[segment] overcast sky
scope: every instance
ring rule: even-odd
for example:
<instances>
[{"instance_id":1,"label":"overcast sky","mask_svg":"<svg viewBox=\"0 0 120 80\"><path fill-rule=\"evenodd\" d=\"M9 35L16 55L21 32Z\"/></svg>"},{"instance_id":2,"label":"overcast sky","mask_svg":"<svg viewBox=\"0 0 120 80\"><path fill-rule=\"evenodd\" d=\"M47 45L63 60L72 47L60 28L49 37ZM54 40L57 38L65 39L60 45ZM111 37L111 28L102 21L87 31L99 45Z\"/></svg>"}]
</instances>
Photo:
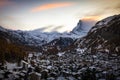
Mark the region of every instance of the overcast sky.
<instances>
[{"instance_id":1,"label":"overcast sky","mask_svg":"<svg viewBox=\"0 0 120 80\"><path fill-rule=\"evenodd\" d=\"M68 31L72 30L80 19L87 20L92 20L97 21L111 15L119 14L120 12L120 0L0 0L0 25L6 28L7 28L15 30L21 29L19 30L31 30L39 28L44 28L44 31L51 31L55 30L61 32Z\"/></svg>"}]
</instances>

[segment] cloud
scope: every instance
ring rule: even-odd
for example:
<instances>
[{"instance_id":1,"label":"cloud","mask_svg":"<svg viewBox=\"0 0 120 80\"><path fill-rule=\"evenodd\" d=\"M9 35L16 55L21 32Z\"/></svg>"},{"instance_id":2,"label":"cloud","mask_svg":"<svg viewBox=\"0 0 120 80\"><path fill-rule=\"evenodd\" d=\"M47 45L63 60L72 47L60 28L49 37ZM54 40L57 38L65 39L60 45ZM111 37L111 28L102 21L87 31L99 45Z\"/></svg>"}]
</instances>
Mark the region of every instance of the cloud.
<instances>
[{"instance_id":1,"label":"cloud","mask_svg":"<svg viewBox=\"0 0 120 80\"><path fill-rule=\"evenodd\" d=\"M83 10L82 10L78 13L76 15L77 18L84 18L85 16L85 19L93 19L100 20L109 16L115 15L116 14L120 14L120 0L112 1L114 0L106 0L97 2L99 1L95 0L92 0L94 1L90 0L91 1L93 2L89 3L88 8L87 6L88 10L85 9L87 8L83 8ZM94 2L94 6L93 4Z\"/></svg>"},{"instance_id":2,"label":"cloud","mask_svg":"<svg viewBox=\"0 0 120 80\"><path fill-rule=\"evenodd\" d=\"M58 31L64 27L63 25L59 25L61 26L57 26L50 31Z\"/></svg>"},{"instance_id":3,"label":"cloud","mask_svg":"<svg viewBox=\"0 0 120 80\"><path fill-rule=\"evenodd\" d=\"M3 7L9 5L14 3L8 0L0 0L0 7Z\"/></svg>"},{"instance_id":4,"label":"cloud","mask_svg":"<svg viewBox=\"0 0 120 80\"><path fill-rule=\"evenodd\" d=\"M119 4L115 6L116 9L120 9L120 3L117 3Z\"/></svg>"},{"instance_id":5,"label":"cloud","mask_svg":"<svg viewBox=\"0 0 120 80\"><path fill-rule=\"evenodd\" d=\"M61 25L57 26L53 25L49 25L41 28L35 29L33 30L37 32L37 31L48 32L52 32L56 31L60 32L58 31L62 29L66 26Z\"/></svg>"},{"instance_id":6,"label":"cloud","mask_svg":"<svg viewBox=\"0 0 120 80\"><path fill-rule=\"evenodd\" d=\"M52 28L54 28L54 26L52 25L48 25L50 26L41 27L43 28L34 29L34 31L37 31L35 32L39 31L43 31L48 30Z\"/></svg>"},{"instance_id":7,"label":"cloud","mask_svg":"<svg viewBox=\"0 0 120 80\"><path fill-rule=\"evenodd\" d=\"M120 1L118 2L112 6L108 6L104 9L109 10L118 10L116 11L120 12Z\"/></svg>"},{"instance_id":8,"label":"cloud","mask_svg":"<svg viewBox=\"0 0 120 80\"><path fill-rule=\"evenodd\" d=\"M90 20L88 19L100 20L106 17L111 16L116 14L120 14L120 2L116 3L114 3L110 5L100 6L102 7L97 7L96 9L88 11L88 12L83 13L82 19L83 17L83 19L87 19ZM81 18L82 17L78 14L80 14L79 12L76 16Z\"/></svg>"},{"instance_id":9,"label":"cloud","mask_svg":"<svg viewBox=\"0 0 120 80\"><path fill-rule=\"evenodd\" d=\"M32 8L31 12L37 12L45 10L47 10L55 8L64 7L73 5L75 3L69 2L62 2L60 3L54 3L48 4L44 4L40 6L38 6L34 8Z\"/></svg>"},{"instance_id":10,"label":"cloud","mask_svg":"<svg viewBox=\"0 0 120 80\"><path fill-rule=\"evenodd\" d=\"M101 16L86 16L81 19L82 20L93 21L97 21L101 19Z\"/></svg>"}]
</instances>

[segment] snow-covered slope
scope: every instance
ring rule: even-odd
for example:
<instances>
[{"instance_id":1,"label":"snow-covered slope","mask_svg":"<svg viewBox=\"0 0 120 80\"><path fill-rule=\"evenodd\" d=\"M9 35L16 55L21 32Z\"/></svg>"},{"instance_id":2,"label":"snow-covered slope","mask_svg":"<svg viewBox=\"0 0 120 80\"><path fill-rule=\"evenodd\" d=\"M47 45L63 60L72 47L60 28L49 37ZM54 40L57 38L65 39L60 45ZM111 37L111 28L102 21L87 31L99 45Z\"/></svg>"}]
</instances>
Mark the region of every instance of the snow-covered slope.
<instances>
[{"instance_id":1,"label":"snow-covered slope","mask_svg":"<svg viewBox=\"0 0 120 80\"><path fill-rule=\"evenodd\" d=\"M57 32L42 32L41 29L38 29L30 31L13 30L5 29L1 27L0 26L0 30L1 34L3 32L7 34L8 38L11 38L12 42L17 43L21 43L25 45L36 46L40 46L50 42L55 39L57 39L61 37L63 37L67 38L67 37L75 40L76 39L80 37L82 37L87 34L88 31L91 27L92 26L91 21L82 21L80 20L77 25L70 33L68 32L61 33Z\"/></svg>"}]
</instances>

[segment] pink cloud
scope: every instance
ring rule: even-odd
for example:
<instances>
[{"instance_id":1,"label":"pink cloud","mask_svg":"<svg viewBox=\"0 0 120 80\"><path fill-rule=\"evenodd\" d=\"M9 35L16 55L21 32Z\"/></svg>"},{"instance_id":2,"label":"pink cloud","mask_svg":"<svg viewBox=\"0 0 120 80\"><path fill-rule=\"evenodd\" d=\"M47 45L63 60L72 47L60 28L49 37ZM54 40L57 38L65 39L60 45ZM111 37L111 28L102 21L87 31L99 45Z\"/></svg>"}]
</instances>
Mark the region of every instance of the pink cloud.
<instances>
[{"instance_id":1,"label":"pink cloud","mask_svg":"<svg viewBox=\"0 0 120 80\"><path fill-rule=\"evenodd\" d=\"M40 11L47 10L55 8L64 7L73 5L75 3L69 2L64 2L60 3L57 3L45 4L38 6L32 9L31 12L39 12Z\"/></svg>"},{"instance_id":2,"label":"pink cloud","mask_svg":"<svg viewBox=\"0 0 120 80\"><path fill-rule=\"evenodd\" d=\"M12 2L8 0L0 0L0 7L4 7L5 6L10 5L14 2Z\"/></svg>"}]
</instances>

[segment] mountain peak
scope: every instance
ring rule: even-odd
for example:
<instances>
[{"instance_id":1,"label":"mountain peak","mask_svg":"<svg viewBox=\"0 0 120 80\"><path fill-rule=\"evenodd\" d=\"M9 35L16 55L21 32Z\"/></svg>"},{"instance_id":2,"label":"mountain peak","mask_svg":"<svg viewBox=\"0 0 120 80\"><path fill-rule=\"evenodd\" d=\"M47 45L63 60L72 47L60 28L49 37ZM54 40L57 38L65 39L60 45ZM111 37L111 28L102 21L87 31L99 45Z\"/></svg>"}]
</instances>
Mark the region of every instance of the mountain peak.
<instances>
[{"instance_id":1,"label":"mountain peak","mask_svg":"<svg viewBox=\"0 0 120 80\"><path fill-rule=\"evenodd\" d=\"M80 19L79 22L78 21L77 26L71 31L73 32L77 31L78 33L81 29L82 31L82 21Z\"/></svg>"},{"instance_id":2,"label":"mountain peak","mask_svg":"<svg viewBox=\"0 0 120 80\"><path fill-rule=\"evenodd\" d=\"M78 24L77 25L71 32L76 34L80 34L82 32L88 32L91 28L96 22L95 20L86 20L84 19L82 20L83 19L79 20Z\"/></svg>"}]
</instances>

